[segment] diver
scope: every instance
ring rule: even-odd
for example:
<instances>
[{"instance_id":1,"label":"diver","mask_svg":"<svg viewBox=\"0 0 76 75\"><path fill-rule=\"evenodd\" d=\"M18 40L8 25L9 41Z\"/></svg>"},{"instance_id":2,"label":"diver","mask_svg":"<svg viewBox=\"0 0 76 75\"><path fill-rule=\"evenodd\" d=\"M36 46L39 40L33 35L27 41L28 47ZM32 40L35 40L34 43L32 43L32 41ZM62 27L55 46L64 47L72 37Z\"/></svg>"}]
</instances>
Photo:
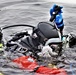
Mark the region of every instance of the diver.
<instances>
[{"instance_id":1,"label":"diver","mask_svg":"<svg viewBox=\"0 0 76 75\"><path fill-rule=\"evenodd\" d=\"M50 12L51 18L50 19L51 23L53 21L54 22L56 26L59 30L61 34L61 37L63 35L63 31L64 25L62 13L63 13L62 10L63 7L61 6L59 6L55 4L51 7Z\"/></svg>"},{"instance_id":2,"label":"diver","mask_svg":"<svg viewBox=\"0 0 76 75\"><path fill-rule=\"evenodd\" d=\"M18 51L19 52L25 55L29 55L37 59L39 59L39 57L38 53L43 52L44 52L44 53L46 57L46 52L47 50L48 56L52 55L53 57L53 55L57 55L57 53L53 52L52 48L48 45L50 44L47 44L46 48L45 45L45 44L47 40L54 37L55 39L58 38L59 38L59 36L56 29L52 29L54 28L49 24L51 23L45 22L39 22L37 26L38 27L35 27L32 33L33 34L29 34L27 31L16 33L8 42L7 40L6 47L7 47L5 51L16 52ZM61 41L58 41L59 44L61 44ZM54 41L49 43L52 44L53 42L56 43ZM51 31L53 34L50 34ZM46 31L44 31L45 28ZM49 50L49 53L48 52ZM49 54L50 53L50 55Z\"/></svg>"},{"instance_id":3,"label":"diver","mask_svg":"<svg viewBox=\"0 0 76 75\"><path fill-rule=\"evenodd\" d=\"M2 29L0 27L0 56L3 52L3 49L4 45L3 36Z\"/></svg>"}]
</instances>

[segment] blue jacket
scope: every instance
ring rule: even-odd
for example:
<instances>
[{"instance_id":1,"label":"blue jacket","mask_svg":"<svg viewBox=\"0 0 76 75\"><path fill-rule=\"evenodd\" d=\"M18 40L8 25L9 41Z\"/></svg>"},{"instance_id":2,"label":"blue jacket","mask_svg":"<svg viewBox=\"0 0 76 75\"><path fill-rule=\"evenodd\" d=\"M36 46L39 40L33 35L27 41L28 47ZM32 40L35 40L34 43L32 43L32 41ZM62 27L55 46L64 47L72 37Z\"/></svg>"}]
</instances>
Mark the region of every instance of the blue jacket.
<instances>
[{"instance_id":1,"label":"blue jacket","mask_svg":"<svg viewBox=\"0 0 76 75\"><path fill-rule=\"evenodd\" d=\"M64 25L63 20L63 18L62 13L63 13L61 9L56 16L54 20L58 28L63 26ZM50 13L51 17L54 11L55 13L54 7L55 9L56 4L54 4L52 8L50 9ZM62 10L63 7L60 6Z\"/></svg>"}]
</instances>

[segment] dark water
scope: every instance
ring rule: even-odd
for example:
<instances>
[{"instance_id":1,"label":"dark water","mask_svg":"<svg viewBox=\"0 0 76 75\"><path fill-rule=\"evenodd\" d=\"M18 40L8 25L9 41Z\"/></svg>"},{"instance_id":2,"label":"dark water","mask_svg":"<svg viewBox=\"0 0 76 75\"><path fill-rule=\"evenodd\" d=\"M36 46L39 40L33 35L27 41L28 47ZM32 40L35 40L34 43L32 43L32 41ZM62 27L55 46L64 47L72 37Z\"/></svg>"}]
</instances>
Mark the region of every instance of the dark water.
<instances>
[{"instance_id":1,"label":"dark water","mask_svg":"<svg viewBox=\"0 0 76 75\"><path fill-rule=\"evenodd\" d=\"M12 0L10 1L5 1L2 3L0 3L0 26L3 27L1 26L6 26L16 24L29 24L35 26L40 22L43 21L48 21L50 17L49 12L50 7L55 3L51 2L47 2L47 0ZM65 26L64 30L64 34L66 34L71 33L71 32L75 34L76 32L76 5L72 4L66 4L56 3L63 6L64 7L63 10L64 14L63 12ZM76 73L76 47L72 48L66 48L63 52L63 54L61 58L58 58L62 60L62 59L63 55L65 57L64 60L63 58L64 62L60 62L56 65L59 66L65 66L62 68L65 68L68 73L68 75L75 75ZM29 73L25 71L18 69L18 67L7 58L6 58L2 56L0 56L0 71L4 73L6 75L14 75L12 74L19 75L34 75L31 73ZM21 31L25 28L21 27L23 28L19 27L21 28L9 29L5 31L3 31L5 38L5 40L8 40L9 37L5 35L8 35L16 32ZM9 56L12 57L13 55L9 53L8 57Z\"/></svg>"}]
</instances>

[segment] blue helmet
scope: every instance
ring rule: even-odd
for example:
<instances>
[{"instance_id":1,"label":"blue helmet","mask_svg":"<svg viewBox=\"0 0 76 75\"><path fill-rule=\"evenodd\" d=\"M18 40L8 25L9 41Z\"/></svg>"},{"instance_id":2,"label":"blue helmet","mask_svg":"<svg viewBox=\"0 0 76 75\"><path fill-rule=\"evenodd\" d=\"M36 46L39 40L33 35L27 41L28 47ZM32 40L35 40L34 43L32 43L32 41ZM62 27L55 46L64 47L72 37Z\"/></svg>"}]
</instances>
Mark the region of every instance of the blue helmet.
<instances>
[{"instance_id":1,"label":"blue helmet","mask_svg":"<svg viewBox=\"0 0 76 75\"><path fill-rule=\"evenodd\" d=\"M63 13L61 9L64 7L60 6L57 6L59 5L54 4L50 10L50 15L54 14L52 13L56 11L55 9L59 7L60 10L59 13Z\"/></svg>"}]
</instances>

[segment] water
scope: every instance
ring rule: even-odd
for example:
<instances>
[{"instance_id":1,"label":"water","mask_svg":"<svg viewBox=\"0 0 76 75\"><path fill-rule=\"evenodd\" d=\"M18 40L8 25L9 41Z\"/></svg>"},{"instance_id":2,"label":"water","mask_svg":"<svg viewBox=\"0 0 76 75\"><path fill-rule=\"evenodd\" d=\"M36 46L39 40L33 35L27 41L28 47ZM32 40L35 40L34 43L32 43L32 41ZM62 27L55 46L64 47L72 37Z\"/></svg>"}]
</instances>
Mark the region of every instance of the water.
<instances>
[{"instance_id":1,"label":"water","mask_svg":"<svg viewBox=\"0 0 76 75\"><path fill-rule=\"evenodd\" d=\"M74 0L73 1L71 0L68 1L64 0L46 0L50 2L51 1L56 3L60 3L71 4L76 4L76 1Z\"/></svg>"},{"instance_id":2,"label":"water","mask_svg":"<svg viewBox=\"0 0 76 75\"><path fill-rule=\"evenodd\" d=\"M5 1L7 0L1 0L0 5L0 26L3 27L1 26L6 26L16 24L29 24L35 26L40 22L43 21L49 21L50 16L49 13L50 7L55 3L54 1L52 2L49 0L45 1L47 0L13 0L9 1L11 0ZM75 26L76 22L76 4L66 4L65 2L63 3L57 2L57 4L61 5L65 8L63 8L64 14L63 12L65 26L64 30L64 34L66 34L71 33L71 32L75 34L76 32L76 24ZM68 73L68 75L72 75L75 72L76 75L76 47L73 48L66 48L63 53L62 58L63 56L66 57L62 60L66 61L64 63L62 62L58 63L57 66L64 66L64 67ZM4 57L0 56L0 71L1 71L6 75L14 75L12 74L19 75L26 75L24 74L30 75L34 75L31 73L29 73L19 69L18 66L17 66L13 63L7 58L7 59ZM23 30L23 26L22 28L9 29L4 31L3 32L6 40L10 39L9 38L8 36L5 36L22 30ZM9 52L10 57L12 56ZM70 64L72 63L73 65L71 66ZM61 59L60 57L59 59Z\"/></svg>"}]
</instances>

